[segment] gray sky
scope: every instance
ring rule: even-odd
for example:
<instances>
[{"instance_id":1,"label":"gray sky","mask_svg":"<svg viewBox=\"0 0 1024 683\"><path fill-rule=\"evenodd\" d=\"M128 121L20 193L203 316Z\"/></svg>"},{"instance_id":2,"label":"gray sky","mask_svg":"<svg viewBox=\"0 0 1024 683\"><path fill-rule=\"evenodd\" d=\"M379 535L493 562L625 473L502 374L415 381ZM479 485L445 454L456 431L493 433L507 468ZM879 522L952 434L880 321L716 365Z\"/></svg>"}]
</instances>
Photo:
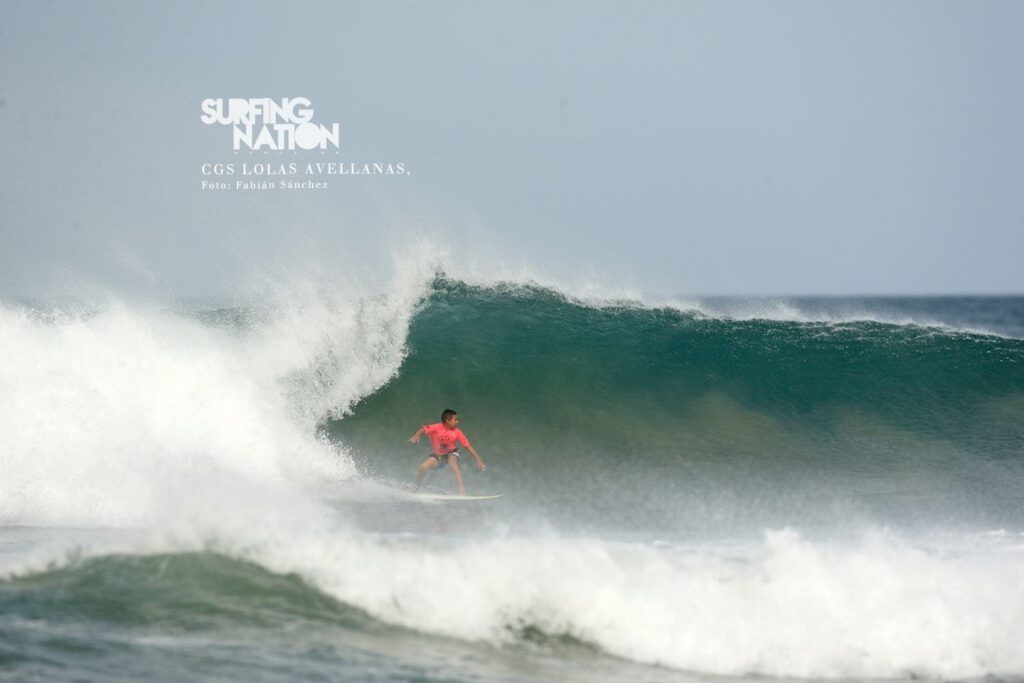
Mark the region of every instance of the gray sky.
<instances>
[{"instance_id":1,"label":"gray sky","mask_svg":"<svg viewBox=\"0 0 1024 683\"><path fill-rule=\"evenodd\" d=\"M539 273L583 273L662 294L1024 293L1024 2L558 2L169 3L7 2L0 6L0 297L111 289L141 295L222 296L262 273L300 272L326 278L376 271L394 248L427 234L478 268L522 263ZM295 97L310 97L319 122L341 122L342 154L231 155L229 129L200 124L200 100L209 97ZM301 194L200 191L202 162L291 160L402 161L413 173L407 177L336 178L327 190Z\"/></svg>"}]
</instances>

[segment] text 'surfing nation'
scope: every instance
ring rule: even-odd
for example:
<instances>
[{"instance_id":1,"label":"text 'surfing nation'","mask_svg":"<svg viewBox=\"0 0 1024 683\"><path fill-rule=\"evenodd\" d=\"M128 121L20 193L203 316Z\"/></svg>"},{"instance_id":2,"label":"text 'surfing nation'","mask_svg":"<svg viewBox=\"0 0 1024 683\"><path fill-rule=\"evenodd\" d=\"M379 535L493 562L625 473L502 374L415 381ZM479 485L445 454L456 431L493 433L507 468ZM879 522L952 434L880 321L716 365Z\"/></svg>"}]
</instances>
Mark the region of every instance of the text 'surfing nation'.
<instances>
[{"instance_id":1,"label":"text 'surfing nation'","mask_svg":"<svg viewBox=\"0 0 1024 683\"><path fill-rule=\"evenodd\" d=\"M201 121L208 125L220 124L232 126L232 144L234 150L301 150L327 149L329 145L338 150L340 143L340 124L336 122L328 126L312 121L314 113L310 99L303 97L275 99L269 98L207 98L202 101Z\"/></svg>"}]
</instances>

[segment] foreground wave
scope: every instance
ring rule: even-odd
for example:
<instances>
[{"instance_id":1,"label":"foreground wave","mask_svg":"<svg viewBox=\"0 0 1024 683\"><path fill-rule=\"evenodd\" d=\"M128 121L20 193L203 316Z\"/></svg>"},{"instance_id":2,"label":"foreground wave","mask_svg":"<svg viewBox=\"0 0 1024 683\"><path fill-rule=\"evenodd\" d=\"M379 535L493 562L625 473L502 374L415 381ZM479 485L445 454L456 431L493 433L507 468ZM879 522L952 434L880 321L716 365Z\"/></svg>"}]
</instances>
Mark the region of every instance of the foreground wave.
<instances>
[{"instance_id":1,"label":"foreground wave","mask_svg":"<svg viewBox=\"0 0 1024 683\"><path fill-rule=\"evenodd\" d=\"M11 663L36 639L41 622L68 632L106 633L93 639L98 649L125 636L228 641L242 637L296 647L312 635L387 651L390 641L413 637L390 625L507 648L526 642L563 655L568 642L572 658L588 659L596 652L687 671L739 676L752 674L807 678L953 678L1009 675L1024 670L1019 628L1024 621L1024 590L1016 579L1024 547L1019 539L985 537L966 554L952 546L925 548L880 533L853 544L809 543L793 531L771 532L759 544L657 546L579 538L508 538L469 542L422 537L300 536L287 544L216 551L82 557L54 568L19 575L0 582L0 606L5 615L3 656Z\"/></svg>"}]
</instances>

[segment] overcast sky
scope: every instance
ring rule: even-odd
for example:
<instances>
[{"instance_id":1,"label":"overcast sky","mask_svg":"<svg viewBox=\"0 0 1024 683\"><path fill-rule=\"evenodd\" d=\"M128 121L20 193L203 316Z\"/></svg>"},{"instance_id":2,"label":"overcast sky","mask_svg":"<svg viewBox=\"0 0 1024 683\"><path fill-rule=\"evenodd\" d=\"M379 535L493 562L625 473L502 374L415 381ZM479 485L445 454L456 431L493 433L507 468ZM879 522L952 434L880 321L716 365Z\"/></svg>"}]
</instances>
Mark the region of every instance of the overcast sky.
<instances>
[{"instance_id":1,"label":"overcast sky","mask_svg":"<svg viewBox=\"0 0 1024 683\"><path fill-rule=\"evenodd\" d=\"M0 5L0 297L83 292L93 288L165 296L222 296L258 272L304 271L326 278L374 265L424 235L477 269L520 264L541 273L583 273L662 294L1024 293L1024 2L539 2L183 3L7 2ZM232 153L229 128L200 123L200 102L206 97L309 97L318 122L341 124L341 153ZM326 190L294 193L200 191L203 162L283 161L403 162L412 174L403 177L333 178Z\"/></svg>"}]
</instances>

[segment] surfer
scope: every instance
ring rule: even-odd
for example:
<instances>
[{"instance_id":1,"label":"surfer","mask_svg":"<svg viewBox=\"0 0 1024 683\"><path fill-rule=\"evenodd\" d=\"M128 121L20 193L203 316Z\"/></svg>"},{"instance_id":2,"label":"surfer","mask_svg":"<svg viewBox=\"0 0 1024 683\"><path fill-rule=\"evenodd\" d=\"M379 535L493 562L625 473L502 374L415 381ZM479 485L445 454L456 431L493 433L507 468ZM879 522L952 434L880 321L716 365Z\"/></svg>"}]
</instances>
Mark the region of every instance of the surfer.
<instances>
[{"instance_id":1,"label":"surfer","mask_svg":"<svg viewBox=\"0 0 1024 683\"><path fill-rule=\"evenodd\" d=\"M419 467L415 484L410 488L415 492L419 487L427 471L431 469L440 469L446 464L450 466L456 481L459 495L466 495L459 466L460 455L457 444L465 446L475 459L478 468L482 471L486 470L486 465L458 426L459 418L455 410L445 409L442 413L440 422L429 425L424 425L408 440L412 443L418 443L422 435L426 434L431 439L432 451Z\"/></svg>"}]
</instances>

